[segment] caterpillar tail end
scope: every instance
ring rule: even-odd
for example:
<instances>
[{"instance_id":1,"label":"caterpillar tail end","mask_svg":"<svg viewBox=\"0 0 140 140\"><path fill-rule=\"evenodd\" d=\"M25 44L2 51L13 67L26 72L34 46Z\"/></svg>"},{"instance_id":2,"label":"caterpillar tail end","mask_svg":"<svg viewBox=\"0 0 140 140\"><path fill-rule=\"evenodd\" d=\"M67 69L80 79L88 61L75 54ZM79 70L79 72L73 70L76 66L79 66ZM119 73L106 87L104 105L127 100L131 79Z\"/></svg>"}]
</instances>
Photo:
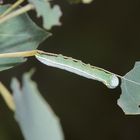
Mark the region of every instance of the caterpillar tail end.
<instances>
[{"instance_id":1,"label":"caterpillar tail end","mask_svg":"<svg viewBox=\"0 0 140 140\"><path fill-rule=\"evenodd\" d=\"M113 75L112 76L110 81L110 85L107 86L111 89L112 89L116 88L119 84L119 79L115 74Z\"/></svg>"}]
</instances>

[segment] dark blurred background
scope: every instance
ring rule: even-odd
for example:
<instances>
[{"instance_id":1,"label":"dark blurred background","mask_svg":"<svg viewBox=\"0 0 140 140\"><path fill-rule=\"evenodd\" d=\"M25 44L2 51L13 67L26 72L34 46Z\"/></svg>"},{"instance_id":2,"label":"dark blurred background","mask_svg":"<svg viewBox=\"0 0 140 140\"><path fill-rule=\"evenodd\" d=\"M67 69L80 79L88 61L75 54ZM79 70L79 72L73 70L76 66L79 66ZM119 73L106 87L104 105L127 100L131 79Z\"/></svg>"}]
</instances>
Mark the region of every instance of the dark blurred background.
<instances>
[{"instance_id":1,"label":"dark blurred background","mask_svg":"<svg viewBox=\"0 0 140 140\"><path fill-rule=\"evenodd\" d=\"M71 5L65 0L55 1L61 6L63 13L63 17L61 18L62 26L60 27L54 27L52 30L53 36L40 45L40 49L50 52L58 53L82 60L93 65L98 66L118 74L123 75L131 69L136 61L140 60L140 0L119 0L115 1L109 0L95 0L91 5L84 5L80 4L76 5ZM135 140L140 139L140 116L125 116L123 112L117 104L117 100L121 93L120 87L113 90L106 88L103 84L96 81L87 79L65 71L54 68L48 67L38 62L34 58L30 58L26 63L14 68L0 73L1 80L10 88L10 82L12 77L18 77L20 80L23 73L30 70L32 67L36 67L36 72L33 78L38 84L39 89L42 94L50 104L60 119L64 132L66 140ZM18 126L13 117L13 113L9 111L2 98L0 98L0 140L24 140Z\"/></svg>"}]
</instances>

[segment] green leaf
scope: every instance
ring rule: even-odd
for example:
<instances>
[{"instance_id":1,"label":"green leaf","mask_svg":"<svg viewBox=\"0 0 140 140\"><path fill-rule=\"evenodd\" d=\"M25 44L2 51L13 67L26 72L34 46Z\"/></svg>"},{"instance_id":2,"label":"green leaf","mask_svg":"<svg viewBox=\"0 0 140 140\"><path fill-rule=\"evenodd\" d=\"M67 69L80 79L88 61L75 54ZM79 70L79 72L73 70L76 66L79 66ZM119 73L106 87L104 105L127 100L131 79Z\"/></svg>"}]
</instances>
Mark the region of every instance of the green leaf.
<instances>
[{"instance_id":1,"label":"green leaf","mask_svg":"<svg viewBox=\"0 0 140 140\"><path fill-rule=\"evenodd\" d=\"M50 33L47 32L38 27L29 17L27 14L23 14L23 15L18 16L9 20L8 21L1 24L0 25L0 53L16 52L20 51L24 51L33 50L37 48L41 42L45 40L49 35L50 37ZM10 68L20 63L25 61L25 59L21 58L0 58L0 71ZM0 14L4 12L9 6L10 5L3 5L5 6L0 6Z\"/></svg>"},{"instance_id":2,"label":"green leaf","mask_svg":"<svg viewBox=\"0 0 140 140\"><path fill-rule=\"evenodd\" d=\"M140 114L140 62L136 62L134 68L125 75L122 79L121 87L122 91L122 93L118 101L118 105L122 108L125 114Z\"/></svg>"},{"instance_id":3,"label":"green leaf","mask_svg":"<svg viewBox=\"0 0 140 140\"><path fill-rule=\"evenodd\" d=\"M6 70L13 67L14 66L21 64L21 63L26 61L28 59L22 58L0 58L0 71Z\"/></svg>"},{"instance_id":4,"label":"green leaf","mask_svg":"<svg viewBox=\"0 0 140 140\"><path fill-rule=\"evenodd\" d=\"M41 16L43 19L43 27L49 30L54 26L57 25L61 25L60 20L59 22L61 15L62 17L62 13L59 6L57 5L53 5L55 6L51 7L50 0L28 0L30 3L34 5L37 13L38 18L39 17Z\"/></svg>"},{"instance_id":5,"label":"green leaf","mask_svg":"<svg viewBox=\"0 0 140 140\"><path fill-rule=\"evenodd\" d=\"M17 79L13 79L11 83L11 85L13 92L14 95L13 95L16 107L15 116L16 119L19 124L19 125L26 140L64 140L62 130L59 120L52 110L48 103L46 102L40 94L37 88L36 83L31 80L30 78L31 74L27 73L25 74L24 75L22 81L22 87L20 87L20 84Z\"/></svg>"}]
</instances>

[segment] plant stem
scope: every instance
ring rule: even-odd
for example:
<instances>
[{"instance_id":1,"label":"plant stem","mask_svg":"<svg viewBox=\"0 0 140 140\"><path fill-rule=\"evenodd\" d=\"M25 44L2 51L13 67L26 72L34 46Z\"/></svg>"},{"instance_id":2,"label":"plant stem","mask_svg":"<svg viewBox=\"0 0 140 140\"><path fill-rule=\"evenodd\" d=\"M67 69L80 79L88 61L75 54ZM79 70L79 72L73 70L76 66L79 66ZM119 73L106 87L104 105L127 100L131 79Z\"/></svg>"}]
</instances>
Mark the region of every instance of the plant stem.
<instances>
[{"instance_id":1,"label":"plant stem","mask_svg":"<svg viewBox=\"0 0 140 140\"><path fill-rule=\"evenodd\" d=\"M31 10L35 8L34 7L32 4L29 4L25 6L17 10L16 10L13 12L5 16L0 17L0 24L3 23L12 18L18 16Z\"/></svg>"},{"instance_id":2,"label":"plant stem","mask_svg":"<svg viewBox=\"0 0 140 140\"><path fill-rule=\"evenodd\" d=\"M38 51L39 50L33 50L29 51L18 52L10 53L6 53L0 54L0 58L4 58L15 57L30 57L35 55Z\"/></svg>"},{"instance_id":3,"label":"plant stem","mask_svg":"<svg viewBox=\"0 0 140 140\"><path fill-rule=\"evenodd\" d=\"M2 12L2 16L1 14L0 17L3 17L8 14L13 10L19 6L20 4L24 2L24 0L19 0L12 5L3 13Z\"/></svg>"},{"instance_id":4,"label":"plant stem","mask_svg":"<svg viewBox=\"0 0 140 140\"><path fill-rule=\"evenodd\" d=\"M12 94L10 92L2 83L1 81L0 84L0 93L2 96L4 100L9 108L10 109L13 111L15 111L15 105Z\"/></svg>"}]
</instances>

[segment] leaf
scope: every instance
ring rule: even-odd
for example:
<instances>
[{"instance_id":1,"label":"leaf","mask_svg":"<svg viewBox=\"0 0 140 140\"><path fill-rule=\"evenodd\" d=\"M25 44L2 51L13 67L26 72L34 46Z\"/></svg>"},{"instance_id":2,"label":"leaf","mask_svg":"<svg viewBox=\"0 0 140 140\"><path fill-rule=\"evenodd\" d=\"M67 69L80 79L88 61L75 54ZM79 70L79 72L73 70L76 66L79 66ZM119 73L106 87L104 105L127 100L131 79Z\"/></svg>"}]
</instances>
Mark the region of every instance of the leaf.
<instances>
[{"instance_id":1,"label":"leaf","mask_svg":"<svg viewBox=\"0 0 140 140\"><path fill-rule=\"evenodd\" d=\"M15 118L19 124L19 125L26 140L61 140L65 139L63 137L62 129L60 125L59 120L52 110L48 103L46 102L40 94L37 88L36 83L31 80L30 78L31 74L29 73L25 73L27 74L24 74L22 81L23 86L21 87L20 88L20 84L17 79L13 79L11 83L12 90L13 90L15 105L16 105Z\"/></svg>"},{"instance_id":2,"label":"leaf","mask_svg":"<svg viewBox=\"0 0 140 140\"><path fill-rule=\"evenodd\" d=\"M62 13L59 6L57 5L53 5L55 6L51 7L50 0L28 0L30 3L34 5L37 13L38 18L39 17L41 16L43 19L43 27L49 30L54 26L57 25L61 25L60 20L59 22L61 15L62 17Z\"/></svg>"},{"instance_id":3,"label":"leaf","mask_svg":"<svg viewBox=\"0 0 140 140\"><path fill-rule=\"evenodd\" d=\"M140 114L140 62L136 62L134 68L125 75L122 79L121 87L122 91L122 93L118 101L118 105L122 108L125 114Z\"/></svg>"},{"instance_id":4,"label":"leaf","mask_svg":"<svg viewBox=\"0 0 140 140\"><path fill-rule=\"evenodd\" d=\"M23 14L23 15L18 16L9 20L8 21L1 24L0 25L0 53L16 52L20 51L24 51L33 50L37 48L41 42L45 40L49 35L50 37L50 33L47 32L38 27L29 17L27 14ZM25 59L21 58L0 58L0 71L11 68L12 67L20 63L25 61ZM10 5L3 5L5 6L0 6L0 14L4 12L9 6Z\"/></svg>"},{"instance_id":5,"label":"leaf","mask_svg":"<svg viewBox=\"0 0 140 140\"><path fill-rule=\"evenodd\" d=\"M6 70L13 67L14 66L21 64L21 63L26 61L28 59L22 58L0 58L0 71Z\"/></svg>"}]
</instances>

